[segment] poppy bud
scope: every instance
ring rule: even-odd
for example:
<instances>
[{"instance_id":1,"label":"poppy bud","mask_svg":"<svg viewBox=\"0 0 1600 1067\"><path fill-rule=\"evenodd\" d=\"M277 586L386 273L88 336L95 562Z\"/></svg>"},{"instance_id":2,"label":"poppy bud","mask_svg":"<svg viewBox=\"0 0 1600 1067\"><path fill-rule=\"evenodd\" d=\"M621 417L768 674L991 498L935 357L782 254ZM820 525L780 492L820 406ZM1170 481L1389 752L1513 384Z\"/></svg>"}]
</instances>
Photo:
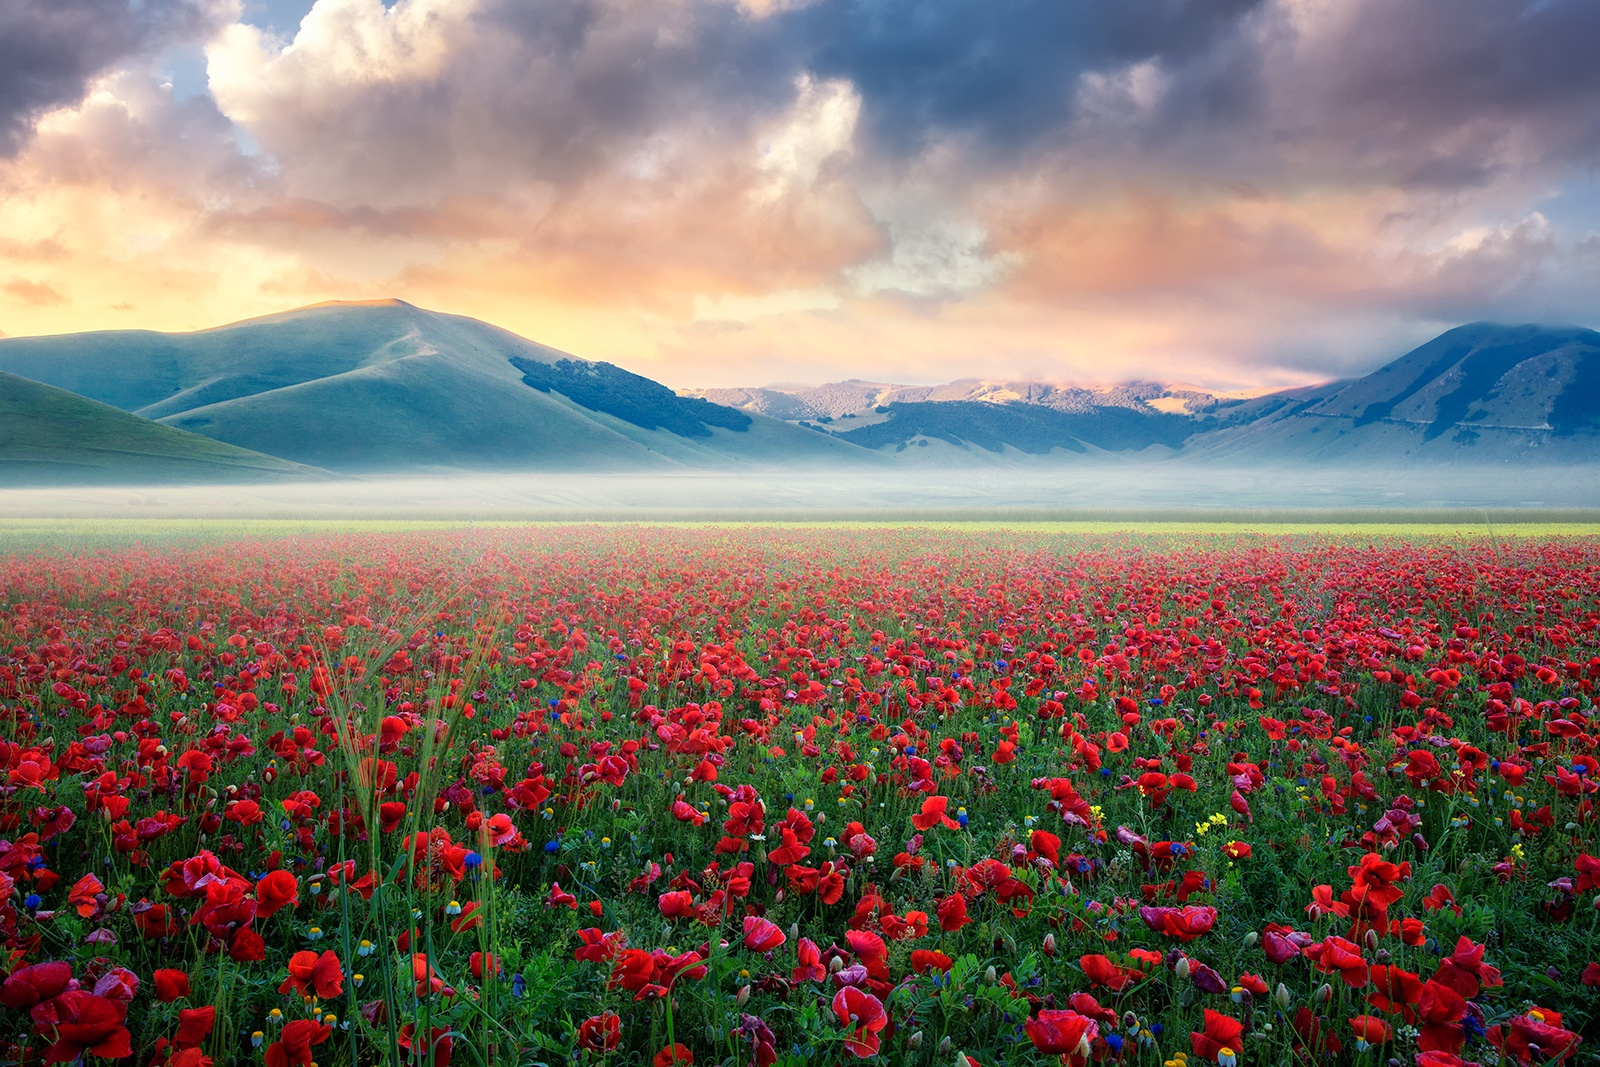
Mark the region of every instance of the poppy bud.
<instances>
[{"instance_id":1,"label":"poppy bud","mask_svg":"<svg viewBox=\"0 0 1600 1067\"><path fill-rule=\"evenodd\" d=\"M1378 945L1379 941L1378 935L1376 929L1368 929L1363 940L1368 951L1375 951Z\"/></svg>"},{"instance_id":2,"label":"poppy bud","mask_svg":"<svg viewBox=\"0 0 1600 1067\"><path fill-rule=\"evenodd\" d=\"M908 1038L906 1044L908 1049L913 1050L919 1049L923 1041L923 1034L920 1030L912 1033Z\"/></svg>"},{"instance_id":3,"label":"poppy bud","mask_svg":"<svg viewBox=\"0 0 1600 1067\"><path fill-rule=\"evenodd\" d=\"M736 1005L742 1009L747 1003L750 996L750 986L747 984L740 987L736 996Z\"/></svg>"},{"instance_id":4,"label":"poppy bud","mask_svg":"<svg viewBox=\"0 0 1600 1067\"><path fill-rule=\"evenodd\" d=\"M989 965L984 972L984 981L988 984L993 984L997 982L998 978L996 969L993 965Z\"/></svg>"},{"instance_id":5,"label":"poppy bud","mask_svg":"<svg viewBox=\"0 0 1600 1067\"><path fill-rule=\"evenodd\" d=\"M1315 998L1318 1004L1325 1004L1331 999L1332 993L1332 988L1329 983L1325 983L1316 990Z\"/></svg>"},{"instance_id":6,"label":"poppy bud","mask_svg":"<svg viewBox=\"0 0 1600 1067\"><path fill-rule=\"evenodd\" d=\"M941 1041L937 1049L937 1054L942 1057L950 1053L952 1046L952 1041L950 1037L946 1036Z\"/></svg>"},{"instance_id":7,"label":"poppy bud","mask_svg":"<svg viewBox=\"0 0 1600 1067\"><path fill-rule=\"evenodd\" d=\"M843 969L844 965L843 958L839 956L835 956L829 960L829 969L830 973L838 973Z\"/></svg>"},{"instance_id":8,"label":"poppy bud","mask_svg":"<svg viewBox=\"0 0 1600 1067\"><path fill-rule=\"evenodd\" d=\"M1191 972L1191 965L1187 956L1179 959L1174 967L1174 970L1178 978L1185 979L1189 977Z\"/></svg>"},{"instance_id":9,"label":"poppy bud","mask_svg":"<svg viewBox=\"0 0 1600 1067\"><path fill-rule=\"evenodd\" d=\"M1277 987L1275 993L1276 999L1280 1006L1287 1008L1291 1002L1291 993L1284 983L1280 982Z\"/></svg>"},{"instance_id":10,"label":"poppy bud","mask_svg":"<svg viewBox=\"0 0 1600 1067\"><path fill-rule=\"evenodd\" d=\"M1047 957L1054 957L1056 950L1056 941L1053 933L1047 933L1044 938L1043 943L1043 951Z\"/></svg>"},{"instance_id":11,"label":"poppy bud","mask_svg":"<svg viewBox=\"0 0 1600 1067\"><path fill-rule=\"evenodd\" d=\"M1248 931L1244 938L1243 942L1246 947L1251 947L1255 945L1259 939L1258 933L1254 931Z\"/></svg>"}]
</instances>

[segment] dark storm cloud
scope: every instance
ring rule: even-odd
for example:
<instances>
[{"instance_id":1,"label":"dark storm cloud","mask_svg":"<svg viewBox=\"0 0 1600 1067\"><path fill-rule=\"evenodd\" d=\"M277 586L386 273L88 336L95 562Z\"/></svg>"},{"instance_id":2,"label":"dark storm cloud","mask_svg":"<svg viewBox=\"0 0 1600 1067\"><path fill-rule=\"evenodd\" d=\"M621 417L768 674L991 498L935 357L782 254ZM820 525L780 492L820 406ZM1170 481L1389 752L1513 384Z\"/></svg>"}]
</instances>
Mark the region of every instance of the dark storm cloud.
<instances>
[{"instance_id":1,"label":"dark storm cloud","mask_svg":"<svg viewBox=\"0 0 1600 1067\"><path fill-rule=\"evenodd\" d=\"M1520 172L1537 178L1545 166L1593 165L1600 160L1600 64L1594 52L1600 41L1600 3L1586 0L1350 0L1316 25L1313 37L1292 44L1293 65L1282 70L1276 89L1276 112L1312 145L1327 145L1330 158L1379 166L1397 186L1461 190L1486 185L1498 176Z\"/></svg>"},{"instance_id":2,"label":"dark storm cloud","mask_svg":"<svg viewBox=\"0 0 1600 1067\"><path fill-rule=\"evenodd\" d=\"M1241 23L1263 0L1119 0L1113 3L1070 3L1059 0L822 0L784 16L805 50L804 62L821 76L849 78L862 94L869 131L877 143L895 152L915 152L930 141L952 133L972 136L991 151L1011 152L1058 133L1070 122L1078 80L1082 74L1154 59L1176 67L1188 65L1237 32Z\"/></svg>"},{"instance_id":3,"label":"dark storm cloud","mask_svg":"<svg viewBox=\"0 0 1600 1067\"><path fill-rule=\"evenodd\" d=\"M496 82L481 81L477 89L490 104L488 119L523 136L508 146L541 174L564 177L601 165L616 148L687 120L728 127L729 134L787 105L794 96L794 78L804 69L804 56L776 21L748 19L731 3L705 1L635 5L596 0L491 0L476 18L497 56L488 69Z\"/></svg>"},{"instance_id":4,"label":"dark storm cloud","mask_svg":"<svg viewBox=\"0 0 1600 1067\"><path fill-rule=\"evenodd\" d=\"M79 102L90 79L137 55L149 54L173 42L188 39L214 24L208 0L5 0L0 5L0 156L11 156L22 146L37 115L51 108Z\"/></svg>"}]
</instances>

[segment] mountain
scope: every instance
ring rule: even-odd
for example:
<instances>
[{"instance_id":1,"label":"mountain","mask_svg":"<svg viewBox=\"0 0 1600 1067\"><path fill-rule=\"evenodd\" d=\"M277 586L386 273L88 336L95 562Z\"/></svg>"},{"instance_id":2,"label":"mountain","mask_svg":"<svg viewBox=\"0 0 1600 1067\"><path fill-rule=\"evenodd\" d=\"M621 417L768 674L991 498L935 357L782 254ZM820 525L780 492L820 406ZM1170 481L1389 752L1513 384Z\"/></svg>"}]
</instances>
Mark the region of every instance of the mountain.
<instances>
[{"instance_id":1,"label":"mountain","mask_svg":"<svg viewBox=\"0 0 1600 1067\"><path fill-rule=\"evenodd\" d=\"M785 384L695 391L695 395L744 410L787 419L869 448L920 457L909 450L933 447L929 460L948 463L955 451L1028 461L1027 456L1094 456L1101 452L1248 461L1483 464L1592 462L1600 459L1600 333L1580 327L1477 323L1453 329L1364 377L1279 392L1217 393L1189 385L1131 382L1101 388L1030 381L968 379L929 387L854 380L815 386Z\"/></svg>"},{"instance_id":2,"label":"mountain","mask_svg":"<svg viewBox=\"0 0 1600 1067\"><path fill-rule=\"evenodd\" d=\"M1110 452L1168 454L1182 447L1185 440L1212 425L1198 415L1216 411L1226 398L1190 387L1172 387L1150 382L1131 382L1105 387L1070 386L1036 381L967 379L929 387L851 380L817 386L789 385L693 391L695 396L829 432L835 437L874 450L900 453L942 444L926 457L933 462L945 462L950 448L976 457L1081 456ZM924 459L919 452L907 458Z\"/></svg>"},{"instance_id":3,"label":"mountain","mask_svg":"<svg viewBox=\"0 0 1600 1067\"><path fill-rule=\"evenodd\" d=\"M69 437L12 435L0 457L38 473L47 456L102 449L124 432L145 443L156 430L184 431L245 450L206 458L264 478L306 468L271 467L267 457L348 474L483 471L675 471L766 467L1082 465L1103 459L1354 465L1592 463L1600 458L1600 334L1578 327L1477 323L1452 330L1359 379L1266 394L1222 394L1186 385L1140 382L1098 387L1026 381L970 379L930 387L852 380L819 386L781 385L679 392L616 365L579 359L479 321L389 301L318 305L188 334L123 331L0 340L0 369L118 408L130 421L112 423L98 404L72 418L99 426L80 449ZM66 394L52 394L46 410L62 409Z\"/></svg>"},{"instance_id":4,"label":"mountain","mask_svg":"<svg viewBox=\"0 0 1600 1067\"><path fill-rule=\"evenodd\" d=\"M318 305L192 333L120 331L0 340L0 369L53 385L168 425L248 449L346 473L519 469L612 470L725 466L769 462L825 464L874 460L859 448L784 422L678 396L662 385L608 364L579 360L474 319L426 311L399 300Z\"/></svg>"},{"instance_id":5,"label":"mountain","mask_svg":"<svg viewBox=\"0 0 1600 1067\"><path fill-rule=\"evenodd\" d=\"M58 388L0 371L0 485L235 483L257 481L322 480L329 473L215 441L209 438L162 425Z\"/></svg>"},{"instance_id":6,"label":"mountain","mask_svg":"<svg viewBox=\"0 0 1600 1067\"><path fill-rule=\"evenodd\" d=\"M1196 457L1265 457L1322 462L1436 462L1470 464L1590 462L1600 458L1600 333L1580 327L1476 323L1452 329L1362 378L1248 400L1219 418L1217 428L1192 442L1188 452Z\"/></svg>"},{"instance_id":7,"label":"mountain","mask_svg":"<svg viewBox=\"0 0 1600 1067\"><path fill-rule=\"evenodd\" d=\"M1214 407L1220 396L1189 386L1170 386L1149 382L1128 382L1106 387L1075 386L1027 380L964 379L940 385L910 386L853 379L816 386L778 384L761 387L692 390L688 393L718 403L787 420L829 420L861 415L898 403L954 403L977 402L1039 406L1071 414L1087 414L1103 408L1122 408L1146 412L1190 413Z\"/></svg>"}]
</instances>

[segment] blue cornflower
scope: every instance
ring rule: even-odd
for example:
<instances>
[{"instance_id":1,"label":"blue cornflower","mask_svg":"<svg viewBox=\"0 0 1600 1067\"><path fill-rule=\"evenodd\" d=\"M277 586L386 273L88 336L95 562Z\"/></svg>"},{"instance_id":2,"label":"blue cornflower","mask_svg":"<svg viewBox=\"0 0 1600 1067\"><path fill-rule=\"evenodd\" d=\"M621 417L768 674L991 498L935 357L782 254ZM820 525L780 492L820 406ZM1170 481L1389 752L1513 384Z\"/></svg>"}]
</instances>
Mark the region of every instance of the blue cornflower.
<instances>
[{"instance_id":1,"label":"blue cornflower","mask_svg":"<svg viewBox=\"0 0 1600 1067\"><path fill-rule=\"evenodd\" d=\"M476 868L482 865L483 859L482 855L474 851L470 851L464 858L464 863L467 868Z\"/></svg>"},{"instance_id":2,"label":"blue cornflower","mask_svg":"<svg viewBox=\"0 0 1600 1067\"><path fill-rule=\"evenodd\" d=\"M550 840L545 843L544 848L544 852L552 854L558 852L560 847L560 843L559 840Z\"/></svg>"},{"instance_id":3,"label":"blue cornflower","mask_svg":"<svg viewBox=\"0 0 1600 1067\"><path fill-rule=\"evenodd\" d=\"M525 995L526 987L526 982L523 974L519 972L513 976L511 987L512 995L519 998Z\"/></svg>"},{"instance_id":4,"label":"blue cornflower","mask_svg":"<svg viewBox=\"0 0 1600 1067\"><path fill-rule=\"evenodd\" d=\"M37 894L29 894L24 901L24 905L27 910L33 911L39 909L42 904L42 898Z\"/></svg>"}]
</instances>

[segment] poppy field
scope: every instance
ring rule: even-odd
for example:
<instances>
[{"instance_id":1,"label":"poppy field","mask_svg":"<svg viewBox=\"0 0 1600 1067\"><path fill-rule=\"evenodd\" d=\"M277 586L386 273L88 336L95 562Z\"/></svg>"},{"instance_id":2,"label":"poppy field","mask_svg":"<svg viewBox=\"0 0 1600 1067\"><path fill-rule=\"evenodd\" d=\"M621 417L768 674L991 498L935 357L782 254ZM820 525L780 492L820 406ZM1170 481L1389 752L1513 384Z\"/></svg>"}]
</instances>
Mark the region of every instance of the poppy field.
<instances>
[{"instance_id":1,"label":"poppy field","mask_svg":"<svg viewBox=\"0 0 1600 1067\"><path fill-rule=\"evenodd\" d=\"M938 1065L1540 1064L1589 1062L1600 1042L1600 719L1600 539L1162 534L896 528L528 526L11 547L0 562L0 1064L285 1065Z\"/></svg>"}]
</instances>

